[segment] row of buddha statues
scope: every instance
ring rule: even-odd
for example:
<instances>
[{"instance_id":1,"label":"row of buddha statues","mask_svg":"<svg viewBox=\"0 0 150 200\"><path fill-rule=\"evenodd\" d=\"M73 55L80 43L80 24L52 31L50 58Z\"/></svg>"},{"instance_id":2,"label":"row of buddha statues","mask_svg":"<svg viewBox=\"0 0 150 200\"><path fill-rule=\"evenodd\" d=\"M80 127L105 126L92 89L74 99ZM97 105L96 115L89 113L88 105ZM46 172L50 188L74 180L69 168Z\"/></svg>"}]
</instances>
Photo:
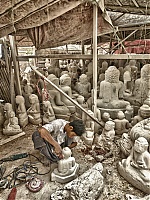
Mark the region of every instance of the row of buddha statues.
<instances>
[{"instance_id":1,"label":"row of buddha statues","mask_svg":"<svg viewBox=\"0 0 150 200\"><path fill-rule=\"evenodd\" d=\"M123 177L133 185L146 193L150 194L150 117L150 64L146 64L139 70L135 61L131 60L127 66L118 68L112 64L110 67L106 61L103 62L99 70L99 75L97 97L97 111L96 116L100 124L94 123L91 118L72 103L67 97L62 94L49 83L44 80L39 76L31 72L30 80L26 79L22 80L22 95L16 95L16 111L15 113L10 103L4 103L4 117L2 125L4 127L0 127L4 135L11 135L19 133L29 123L37 125L41 124L45 124L57 118L61 118L69 121L71 117L76 118L81 118L85 123L86 127L86 131L82 138L84 142L87 146L94 146L94 148L100 148L107 152L113 151L113 144L114 140L118 141L123 159L122 161L118 163L118 171ZM93 92L92 81L93 77L92 70L93 65L90 61L83 73L78 73L79 71L83 72L78 62L66 63L62 66L59 62L54 66L58 69L63 69L62 71L58 70L53 71L52 66L45 63L45 66L47 70L39 69L46 77L49 80L80 105L93 116ZM54 177L56 178L58 174L61 176L61 172L59 174L56 169ZM76 71L71 71L71 68L76 69Z\"/></svg>"}]
</instances>

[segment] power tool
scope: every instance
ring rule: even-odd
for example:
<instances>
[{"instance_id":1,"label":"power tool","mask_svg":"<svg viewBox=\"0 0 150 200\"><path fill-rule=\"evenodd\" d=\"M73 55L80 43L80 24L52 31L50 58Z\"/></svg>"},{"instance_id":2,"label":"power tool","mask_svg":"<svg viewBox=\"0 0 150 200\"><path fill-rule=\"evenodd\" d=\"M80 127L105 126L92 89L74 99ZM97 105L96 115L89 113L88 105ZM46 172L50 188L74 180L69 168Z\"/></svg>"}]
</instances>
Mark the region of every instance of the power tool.
<instances>
[{"instance_id":1,"label":"power tool","mask_svg":"<svg viewBox=\"0 0 150 200\"><path fill-rule=\"evenodd\" d=\"M2 164L4 162L10 161L14 161L20 159L28 157L29 154L27 153L21 153L19 154L15 154L5 158L3 158L0 160L0 164Z\"/></svg>"}]
</instances>

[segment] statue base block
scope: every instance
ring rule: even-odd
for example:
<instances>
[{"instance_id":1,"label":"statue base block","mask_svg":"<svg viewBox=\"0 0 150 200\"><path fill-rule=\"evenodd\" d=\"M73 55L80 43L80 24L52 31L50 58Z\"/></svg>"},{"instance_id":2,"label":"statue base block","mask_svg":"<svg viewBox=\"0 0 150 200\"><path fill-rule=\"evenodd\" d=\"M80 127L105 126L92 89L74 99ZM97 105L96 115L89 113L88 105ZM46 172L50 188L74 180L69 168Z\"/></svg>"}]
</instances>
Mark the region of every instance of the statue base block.
<instances>
[{"instance_id":1,"label":"statue base block","mask_svg":"<svg viewBox=\"0 0 150 200\"><path fill-rule=\"evenodd\" d=\"M130 166L127 168L124 167L120 161L118 165L118 170L121 176L122 176L130 183L135 187L144 192L148 194L150 194L150 181L141 180L143 179L141 178L140 177L141 173L143 177L142 171L139 169L135 169L131 166ZM150 177L146 177L144 178L149 178L150 180Z\"/></svg>"},{"instance_id":2,"label":"statue base block","mask_svg":"<svg viewBox=\"0 0 150 200\"><path fill-rule=\"evenodd\" d=\"M71 181L77 177L77 175L76 175L79 168L79 164L76 163L75 166L75 168L72 174L68 175L65 176L60 174L59 176L59 174L55 174L53 171L51 174L51 181L55 181L61 183L66 183Z\"/></svg>"}]
</instances>

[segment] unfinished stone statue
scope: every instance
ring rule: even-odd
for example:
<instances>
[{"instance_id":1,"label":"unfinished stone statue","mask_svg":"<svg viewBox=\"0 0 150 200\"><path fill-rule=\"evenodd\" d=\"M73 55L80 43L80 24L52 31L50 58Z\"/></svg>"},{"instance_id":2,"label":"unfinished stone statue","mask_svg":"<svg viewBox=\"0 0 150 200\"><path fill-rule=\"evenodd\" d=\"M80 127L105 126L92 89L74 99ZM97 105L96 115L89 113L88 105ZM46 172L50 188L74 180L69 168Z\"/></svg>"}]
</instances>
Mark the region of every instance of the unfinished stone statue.
<instances>
[{"instance_id":1,"label":"unfinished stone statue","mask_svg":"<svg viewBox=\"0 0 150 200\"><path fill-rule=\"evenodd\" d=\"M146 193L150 194L150 154L147 150L149 145L147 140L143 137L139 137L139 138L135 140L134 145L132 149L130 154L127 159L123 159L122 162L119 162L118 169L119 173L129 182L134 186L139 189Z\"/></svg>"},{"instance_id":2,"label":"unfinished stone statue","mask_svg":"<svg viewBox=\"0 0 150 200\"><path fill-rule=\"evenodd\" d=\"M150 143L150 133L149 135L150 127L150 118L146 118L148 119L145 119L141 121L134 126L133 127L130 132L130 136L132 141L135 141L138 137L142 137L146 138L149 143ZM150 147L149 150L150 152Z\"/></svg>"},{"instance_id":3,"label":"unfinished stone statue","mask_svg":"<svg viewBox=\"0 0 150 200\"><path fill-rule=\"evenodd\" d=\"M131 121L132 126L136 125L137 123L145 119L150 117L150 106L149 106L145 104L143 104L138 111L138 115L137 115L133 118L132 123Z\"/></svg>"},{"instance_id":4,"label":"unfinished stone statue","mask_svg":"<svg viewBox=\"0 0 150 200\"><path fill-rule=\"evenodd\" d=\"M109 112L112 118L116 118L116 117L118 110L125 110L126 106L129 105L129 102L122 100L123 99L123 95L124 89L123 84L119 79L120 72L119 71L115 66L111 66L106 70L105 75L105 80L100 83L100 88L99 99L97 99L97 105L103 113L104 112ZM116 112L115 110L116 108Z\"/></svg>"},{"instance_id":5,"label":"unfinished stone statue","mask_svg":"<svg viewBox=\"0 0 150 200\"><path fill-rule=\"evenodd\" d=\"M139 103L142 105L147 97L148 95L149 88L150 74L150 64L148 64L144 65L141 69L141 78L137 79L135 82L135 87L133 93L133 94L135 97L134 99Z\"/></svg>"},{"instance_id":6,"label":"unfinished stone statue","mask_svg":"<svg viewBox=\"0 0 150 200\"><path fill-rule=\"evenodd\" d=\"M112 151L113 146L112 145L112 141L113 141L115 136L115 132L114 127L115 129L115 123L112 121L108 121L106 122L101 135L96 134L98 135L96 135L94 143L95 143L96 148L100 148L104 150L110 152L108 151Z\"/></svg>"},{"instance_id":7,"label":"unfinished stone statue","mask_svg":"<svg viewBox=\"0 0 150 200\"><path fill-rule=\"evenodd\" d=\"M53 60L55 59L51 60L51 63L48 67L48 73L50 74L54 74L58 79L60 76L60 71L61 71L59 67L59 60Z\"/></svg>"},{"instance_id":8,"label":"unfinished stone statue","mask_svg":"<svg viewBox=\"0 0 150 200\"><path fill-rule=\"evenodd\" d=\"M79 79L79 82L76 83L76 89L80 95L82 95L85 99L86 101L91 95L91 83L89 82L86 74L82 74Z\"/></svg>"},{"instance_id":9,"label":"unfinished stone statue","mask_svg":"<svg viewBox=\"0 0 150 200\"><path fill-rule=\"evenodd\" d=\"M0 98L0 140L2 138L2 134L4 121L4 110L2 104L1 103L5 100L1 100Z\"/></svg>"},{"instance_id":10,"label":"unfinished stone statue","mask_svg":"<svg viewBox=\"0 0 150 200\"><path fill-rule=\"evenodd\" d=\"M52 107L50 101L43 101L43 124L49 123L50 122L55 119L55 115Z\"/></svg>"},{"instance_id":11,"label":"unfinished stone statue","mask_svg":"<svg viewBox=\"0 0 150 200\"><path fill-rule=\"evenodd\" d=\"M12 104L8 103L5 103L4 108L4 127L6 127L7 126L9 122L10 112L13 111Z\"/></svg>"},{"instance_id":12,"label":"unfinished stone statue","mask_svg":"<svg viewBox=\"0 0 150 200\"><path fill-rule=\"evenodd\" d=\"M126 118L125 120L125 114L121 111L119 111L117 115L117 119L114 120L115 124L115 129L116 135L122 135L123 133L127 133L130 127L129 122Z\"/></svg>"},{"instance_id":13,"label":"unfinished stone statue","mask_svg":"<svg viewBox=\"0 0 150 200\"><path fill-rule=\"evenodd\" d=\"M3 134L9 136L15 135L22 132L22 128L21 130L20 127L18 124L18 119L19 118L15 117L15 113L12 109L10 112L9 110L8 117L9 117L8 119L8 123L5 127L4 125Z\"/></svg>"},{"instance_id":14,"label":"unfinished stone statue","mask_svg":"<svg viewBox=\"0 0 150 200\"><path fill-rule=\"evenodd\" d=\"M31 94L29 97L29 99L31 106L27 111L29 119L29 122L36 125L39 125L42 121L40 114L40 106L38 96L34 94Z\"/></svg>"},{"instance_id":15,"label":"unfinished stone statue","mask_svg":"<svg viewBox=\"0 0 150 200\"><path fill-rule=\"evenodd\" d=\"M82 134L82 138L85 143L85 145L89 146L91 147L93 142L94 136L94 122L87 114L83 113L86 117L85 116L84 120L82 119L85 123L86 130L85 133ZM90 110L86 111L92 116L94 117L94 113Z\"/></svg>"},{"instance_id":16,"label":"unfinished stone statue","mask_svg":"<svg viewBox=\"0 0 150 200\"><path fill-rule=\"evenodd\" d=\"M104 186L103 183L103 179L104 179L102 175L103 167L101 163L100 162L94 165L94 166L79 177L72 181L68 183L62 188L56 191L56 192L51 195L51 200L60 200L58 199L67 200L73 199L71 200L92 200L97 199L100 195Z\"/></svg>"},{"instance_id":17,"label":"unfinished stone statue","mask_svg":"<svg viewBox=\"0 0 150 200\"><path fill-rule=\"evenodd\" d=\"M31 106L29 101L29 97L32 93L33 91L32 87L28 84L26 79L24 79L22 83L22 93L25 99L25 105L27 110L30 106Z\"/></svg>"},{"instance_id":18,"label":"unfinished stone statue","mask_svg":"<svg viewBox=\"0 0 150 200\"><path fill-rule=\"evenodd\" d=\"M123 133L119 141L119 144L121 152L121 157L124 158L128 157L130 154L131 150L133 146L133 143L131 139L129 134L127 133Z\"/></svg>"},{"instance_id":19,"label":"unfinished stone statue","mask_svg":"<svg viewBox=\"0 0 150 200\"><path fill-rule=\"evenodd\" d=\"M130 124L133 119L133 106L129 105L128 106L127 104L125 113L125 117L129 122Z\"/></svg>"},{"instance_id":20,"label":"unfinished stone statue","mask_svg":"<svg viewBox=\"0 0 150 200\"><path fill-rule=\"evenodd\" d=\"M70 111L64 103L63 103L61 98L62 96L51 84L47 83L46 83L48 92L49 92L50 99L49 99L50 101L55 114L56 119L57 118L61 118L67 120L69 120L71 114ZM54 84L59 88L59 80L54 74L50 74L47 78Z\"/></svg>"},{"instance_id":21,"label":"unfinished stone statue","mask_svg":"<svg viewBox=\"0 0 150 200\"><path fill-rule=\"evenodd\" d=\"M128 64L124 69L124 73L123 77L124 79L125 91L131 94L132 95L134 88L135 82L137 78L138 67L137 69L136 65L136 61L134 60L130 60L129 62L129 66Z\"/></svg>"},{"instance_id":22,"label":"unfinished stone statue","mask_svg":"<svg viewBox=\"0 0 150 200\"><path fill-rule=\"evenodd\" d=\"M19 121L19 125L22 127L25 127L28 123L28 117L27 112L25 106L25 101L23 96L19 95L17 95L16 98L16 103L18 106L16 111L18 116Z\"/></svg>"},{"instance_id":23,"label":"unfinished stone statue","mask_svg":"<svg viewBox=\"0 0 150 200\"><path fill-rule=\"evenodd\" d=\"M63 74L60 78L60 87L64 93L65 92L70 98L73 98L72 94L71 83L71 77L67 74ZM63 95L61 97L62 102L67 106L71 113L75 113L76 111L75 105L68 99Z\"/></svg>"},{"instance_id":24,"label":"unfinished stone statue","mask_svg":"<svg viewBox=\"0 0 150 200\"><path fill-rule=\"evenodd\" d=\"M93 61L90 61L87 66L87 70L86 74L89 82L92 83L93 77Z\"/></svg>"},{"instance_id":25,"label":"unfinished stone statue","mask_svg":"<svg viewBox=\"0 0 150 200\"><path fill-rule=\"evenodd\" d=\"M108 62L107 61L103 61L102 63L101 72L105 74L105 72L108 68Z\"/></svg>"},{"instance_id":26,"label":"unfinished stone statue","mask_svg":"<svg viewBox=\"0 0 150 200\"><path fill-rule=\"evenodd\" d=\"M65 183L70 181L74 179L76 177L77 171L79 167L79 165L75 162L75 158L73 157L71 157L72 152L71 152L70 148L66 147L64 147L62 151L63 157L63 159L59 160L58 163L58 168L54 169L54 170L51 175L51 181L56 181L61 183Z\"/></svg>"}]
</instances>

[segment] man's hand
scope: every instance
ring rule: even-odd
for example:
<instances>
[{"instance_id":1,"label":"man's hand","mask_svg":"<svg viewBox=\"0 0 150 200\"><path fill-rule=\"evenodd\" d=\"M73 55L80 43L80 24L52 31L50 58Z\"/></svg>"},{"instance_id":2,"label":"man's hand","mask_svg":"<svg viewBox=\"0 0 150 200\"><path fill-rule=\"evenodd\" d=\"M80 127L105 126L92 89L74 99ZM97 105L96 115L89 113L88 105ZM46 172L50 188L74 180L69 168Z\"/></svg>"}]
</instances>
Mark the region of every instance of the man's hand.
<instances>
[{"instance_id":1,"label":"man's hand","mask_svg":"<svg viewBox=\"0 0 150 200\"><path fill-rule=\"evenodd\" d=\"M62 149L60 145L58 144L56 145L55 145L54 149L56 156L58 156L61 160L63 158L62 151Z\"/></svg>"}]
</instances>

